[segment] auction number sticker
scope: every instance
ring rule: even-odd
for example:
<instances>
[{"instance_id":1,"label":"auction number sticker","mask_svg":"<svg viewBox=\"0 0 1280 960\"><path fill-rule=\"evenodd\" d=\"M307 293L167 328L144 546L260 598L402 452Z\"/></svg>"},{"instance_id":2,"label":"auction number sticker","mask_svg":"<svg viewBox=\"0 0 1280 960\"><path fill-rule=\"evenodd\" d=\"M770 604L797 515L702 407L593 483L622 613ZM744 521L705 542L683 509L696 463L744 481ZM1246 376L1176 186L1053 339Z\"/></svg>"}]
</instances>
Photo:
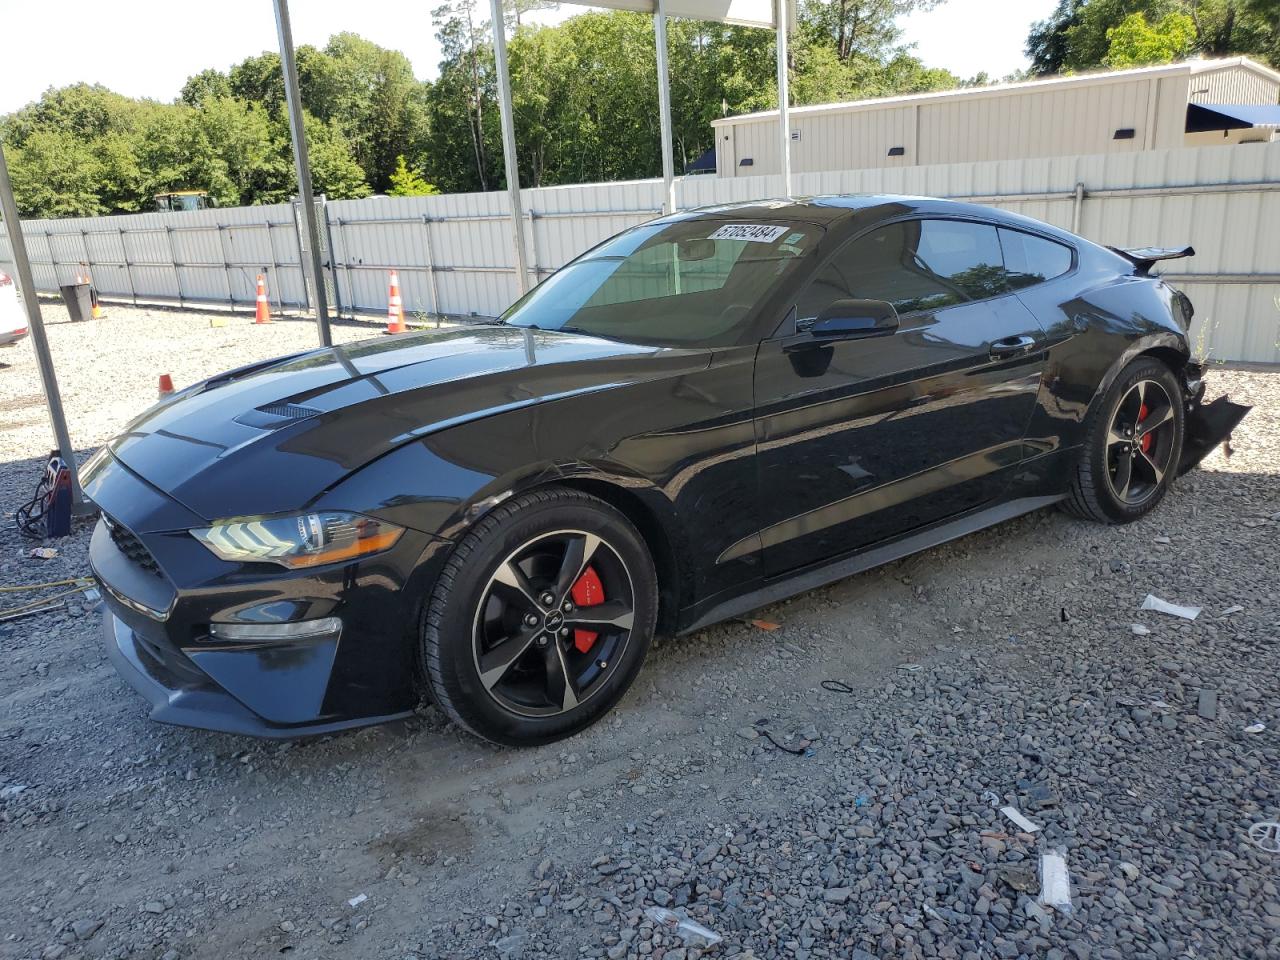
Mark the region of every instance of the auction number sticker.
<instances>
[{"instance_id":1,"label":"auction number sticker","mask_svg":"<svg viewBox=\"0 0 1280 960\"><path fill-rule=\"evenodd\" d=\"M717 240L735 240L762 243L772 243L792 228L771 224L727 224L716 230L708 239Z\"/></svg>"}]
</instances>

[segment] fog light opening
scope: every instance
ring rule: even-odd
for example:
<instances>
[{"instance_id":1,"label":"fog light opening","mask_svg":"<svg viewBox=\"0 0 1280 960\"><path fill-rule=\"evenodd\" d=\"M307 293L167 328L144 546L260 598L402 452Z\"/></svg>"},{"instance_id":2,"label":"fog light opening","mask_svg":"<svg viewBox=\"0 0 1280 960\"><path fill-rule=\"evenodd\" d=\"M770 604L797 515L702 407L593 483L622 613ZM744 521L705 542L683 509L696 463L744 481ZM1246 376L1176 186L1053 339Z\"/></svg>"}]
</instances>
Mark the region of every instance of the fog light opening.
<instances>
[{"instance_id":1,"label":"fog light opening","mask_svg":"<svg viewBox=\"0 0 1280 960\"><path fill-rule=\"evenodd\" d=\"M254 641L274 641L309 638L336 634L341 631L342 621L337 617L326 617L320 619L282 623L211 623L209 629L210 635L213 639L239 642Z\"/></svg>"}]
</instances>

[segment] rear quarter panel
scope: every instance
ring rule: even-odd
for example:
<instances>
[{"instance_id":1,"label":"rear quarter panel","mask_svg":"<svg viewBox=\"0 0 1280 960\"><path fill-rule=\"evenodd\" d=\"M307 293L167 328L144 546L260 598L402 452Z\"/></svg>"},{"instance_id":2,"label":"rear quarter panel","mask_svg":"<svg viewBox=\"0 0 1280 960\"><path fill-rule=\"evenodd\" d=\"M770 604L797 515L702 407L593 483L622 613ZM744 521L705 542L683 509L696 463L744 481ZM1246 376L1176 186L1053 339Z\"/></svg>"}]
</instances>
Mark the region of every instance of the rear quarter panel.
<instances>
[{"instance_id":1,"label":"rear quarter panel","mask_svg":"<svg viewBox=\"0 0 1280 960\"><path fill-rule=\"evenodd\" d=\"M1018 293L1020 298L1040 320L1049 337L1047 366L1036 411L1028 431L1028 446L1044 454L1056 454L1061 459L1071 458L1083 442L1089 413L1120 371L1138 355L1157 350L1177 366L1186 361L1189 351L1186 334L1177 319L1181 314L1175 303L1176 292L1157 277L1135 275L1131 264L1106 250L1077 240L1079 255L1076 272ZM1050 485L1064 489L1069 478L1065 471L1053 470L1044 475L1058 482Z\"/></svg>"}]
</instances>

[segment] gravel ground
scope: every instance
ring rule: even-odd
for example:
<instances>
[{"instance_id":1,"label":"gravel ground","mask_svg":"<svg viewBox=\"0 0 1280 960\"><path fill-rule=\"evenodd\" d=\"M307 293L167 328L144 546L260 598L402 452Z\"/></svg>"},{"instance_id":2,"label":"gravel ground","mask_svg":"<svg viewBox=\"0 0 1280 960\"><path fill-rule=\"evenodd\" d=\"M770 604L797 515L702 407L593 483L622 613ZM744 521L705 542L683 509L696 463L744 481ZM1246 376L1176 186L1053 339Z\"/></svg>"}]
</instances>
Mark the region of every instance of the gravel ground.
<instances>
[{"instance_id":1,"label":"gravel ground","mask_svg":"<svg viewBox=\"0 0 1280 960\"><path fill-rule=\"evenodd\" d=\"M0 627L0 958L234 958L289 954L306 958L569 957L1005 958L1280 957L1280 859L1249 844L1249 825L1280 818L1280 571L1280 374L1216 371L1211 388L1257 405L1235 436L1233 458L1217 452L1147 520L1109 529L1042 512L759 612L779 630L732 622L658 645L637 685L610 719L566 743L522 752L495 748L461 735L428 706L407 722L305 743L276 744L160 726L145 719L141 700L116 677L99 646L96 611L82 599L60 612ZM203 314L115 309L103 323L50 325L73 434L88 453L153 398L157 374L169 371L179 385L229 366L311 345L314 329L300 322L255 329L241 316L216 329ZM29 343L0 354L0 507L7 516L29 494L49 438ZM8 519L0 528L0 583L33 583L86 573L87 524L46 561L31 560ZM1072 910L1041 906L1038 863L1059 850L1069 870ZM647 918L649 907L676 909L724 938L708 950ZM1147 592L1206 609L1195 623L1137 610ZM1041 829L1024 834L997 807L1012 804ZM366 335L369 327L343 326L339 340Z\"/></svg>"}]
</instances>

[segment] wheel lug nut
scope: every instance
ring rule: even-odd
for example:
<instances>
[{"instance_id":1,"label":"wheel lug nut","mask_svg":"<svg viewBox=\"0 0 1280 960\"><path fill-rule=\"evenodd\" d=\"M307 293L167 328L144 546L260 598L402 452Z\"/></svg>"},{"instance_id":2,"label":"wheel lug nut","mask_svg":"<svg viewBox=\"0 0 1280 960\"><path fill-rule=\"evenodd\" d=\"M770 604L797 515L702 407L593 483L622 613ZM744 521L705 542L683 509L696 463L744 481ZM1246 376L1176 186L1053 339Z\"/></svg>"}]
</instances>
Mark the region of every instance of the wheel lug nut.
<instances>
[{"instance_id":1,"label":"wheel lug nut","mask_svg":"<svg viewBox=\"0 0 1280 960\"><path fill-rule=\"evenodd\" d=\"M546 647L548 643L547 635L539 635L536 640L536 645L539 647Z\"/></svg>"},{"instance_id":2,"label":"wheel lug nut","mask_svg":"<svg viewBox=\"0 0 1280 960\"><path fill-rule=\"evenodd\" d=\"M541 595L540 599L544 606L550 606L554 604L554 597L551 593L547 592Z\"/></svg>"},{"instance_id":3,"label":"wheel lug nut","mask_svg":"<svg viewBox=\"0 0 1280 960\"><path fill-rule=\"evenodd\" d=\"M608 664L606 660L598 660L597 666L601 669L607 668Z\"/></svg>"},{"instance_id":4,"label":"wheel lug nut","mask_svg":"<svg viewBox=\"0 0 1280 960\"><path fill-rule=\"evenodd\" d=\"M570 633L569 628L565 627L566 628L561 628L560 633L560 637L568 637Z\"/></svg>"},{"instance_id":5,"label":"wheel lug nut","mask_svg":"<svg viewBox=\"0 0 1280 960\"><path fill-rule=\"evenodd\" d=\"M525 616L524 620L525 626L534 627L539 623L539 618L531 613Z\"/></svg>"},{"instance_id":6,"label":"wheel lug nut","mask_svg":"<svg viewBox=\"0 0 1280 960\"><path fill-rule=\"evenodd\" d=\"M567 613L573 611L574 607L571 601L566 600L562 606L562 610Z\"/></svg>"}]
</instances>

